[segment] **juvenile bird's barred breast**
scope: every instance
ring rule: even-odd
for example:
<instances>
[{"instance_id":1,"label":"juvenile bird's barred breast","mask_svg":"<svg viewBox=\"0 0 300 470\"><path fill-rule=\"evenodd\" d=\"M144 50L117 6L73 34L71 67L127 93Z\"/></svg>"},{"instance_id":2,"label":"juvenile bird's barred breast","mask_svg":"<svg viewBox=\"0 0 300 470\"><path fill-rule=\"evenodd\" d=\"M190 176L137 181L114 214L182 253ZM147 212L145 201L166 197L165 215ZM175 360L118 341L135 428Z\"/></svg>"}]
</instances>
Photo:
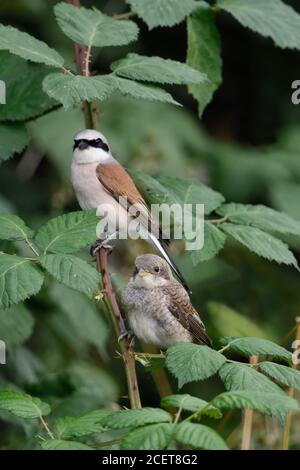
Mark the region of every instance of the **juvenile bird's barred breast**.
<instances>
[{"instance_id":1,"label":"juvenile bird's barred breast","mask_svg":"<svg viewBox=\"0 0 300 470\"><path fill-rule=\"evenodd\" d=\"M131 328L137 337L147 343L155 345L162 348L166 348L177 342L192 342L191 334L183 327L168 309L167 299L161 288L152 289L134 288L130 282L123 293L123 301L128 313L128 320Z\"/></svg>"}]
</instances>

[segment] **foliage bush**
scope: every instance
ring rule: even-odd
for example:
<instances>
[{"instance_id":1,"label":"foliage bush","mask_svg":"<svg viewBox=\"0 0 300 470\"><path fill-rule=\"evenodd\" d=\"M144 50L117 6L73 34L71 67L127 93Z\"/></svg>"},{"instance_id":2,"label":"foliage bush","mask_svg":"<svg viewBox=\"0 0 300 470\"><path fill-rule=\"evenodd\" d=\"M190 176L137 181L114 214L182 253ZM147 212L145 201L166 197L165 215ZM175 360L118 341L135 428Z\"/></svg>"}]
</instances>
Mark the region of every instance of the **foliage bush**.
<instances>
[{"instance_id":1,"label":"foliage bush","mask_svg":"<svg viewBox=\"0 0 300 470\"><path fill-rule=\"evenodd\" d=\"M12 26L0 25L0 77L7 85L8 105L0 108L0 157L4 162L33 143L37 152L46 153L64 186L67 182L71 136L78 128L94 126L94 105L100 102L106 119L99 118L101 128L109 127L113 145L128 160L132 152L137 154L129 171L149 203L205 203L205 247L184 257L195 267L205 267L201 275L232 275L226 259L215 259L224 251L240 259L241 264L260 257L285 267L271 267L282 275L297 276L300 227L300 212L295 203L299 188L293 178L300 176L297 136L262 149L253 149L218 142L202 132L187 111L171 107L181 104L170 85L185 85L197 102L200 117L222 82L221 38L216 20L219 14L226 11L244 27L272 40L280 48L300 49L300 15L280 0L250 0L218 0L212 5L205 1L153 0L127 0L130 12L110 17L97 10L60 2L53 7L57 25L70 40L86 47L85 61L75 71L69 63L70 50L64 53ZM140 373L144 380L148 372L168 370L177 380L178 388L196 382L193 393L168 394L153 406L144 406L140 409L110 409L120 397L115 380L106 370L112 351L108 352L109 312L103 298L100 275L88 256L87 248L93 243L98 220L93 211L57 211L60 215L25 219L14 214L9 202L1 198L0 231L0 335L7 345L9 366L0 377L0 418L8 424L2 447L57 449L166 449L173 445L204 449L229 449L224 435L216 430L216 420L222 420L225 410L251 409L277 418L282 426L290 412L299 413L299 404L283 388L289 387L300 391L300 373L292 366L292 355L287 349L267 339L258 326L222 304L218 298L208 306L217 337L224 334L219 351L203 346L181 343L174 345L163 354L135 353L135 359L145 367ZM183 62L132 52L131 44L138 39L140 19L151 29L187 22L187 62ZM190 156L202 153L207 167L221 176L217 191L183 171ZM109 73L91 74L91 55L95 49L126 45L126 55L109 63ZM201 393L202 381L218 376L223 386L221 393L213 384L203 400ZM266 191L275 208L259 203L257 195ZM69 193L57 194L58 206L68 207ZM154 169L136 163L147 158L154 164ZM122 282L120 272L112 277L118 287ZM257 363L246 362L253 356L260 357ZM257 270L271 268L259 263ZM152 136L149 145L144 145L148 135ZM16 189L22 195L24 185ZM34 352L43 350L41 358ZM291 193L291 204L285 202ZM32 337L33 329L40 331Z\"/></svg>"}]
</instances>

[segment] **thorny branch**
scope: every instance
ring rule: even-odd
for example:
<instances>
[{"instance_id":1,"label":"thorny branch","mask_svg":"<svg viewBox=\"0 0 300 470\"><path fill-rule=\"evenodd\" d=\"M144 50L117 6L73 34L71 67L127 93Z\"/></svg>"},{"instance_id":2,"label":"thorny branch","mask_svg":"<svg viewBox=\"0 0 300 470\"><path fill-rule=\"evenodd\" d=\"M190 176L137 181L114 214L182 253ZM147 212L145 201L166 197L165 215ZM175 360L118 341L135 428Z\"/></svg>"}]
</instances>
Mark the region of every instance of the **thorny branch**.
<instances>
[{"instance_id":1,"label":"thorny branch","mask_svg":"<svg viewBox=\"0 0 300 470\"><path fill-rule=\"evenodd\" d=\"M97 269L102 274L103 286L105 294L105 303L107 308L111 315L114 325L116 336L121 339L119 341L125 368L126 375L128 386L131 408L140 408L141 404L135 367L135 357L133 349L128 338L123 334L126 334L126 330L122 316L119 307L112 284L108 266L108 256L110 252L110 249L103 247L96 253L97 265Z\"/></svg>"},{"instance_id":2,"label":"thorny branch","mask_svg":"<svg viewBox=\"0 0 300 470\"><path fill-rule=\"evenodd\" d=\"M79 74L87 76L90 74L89 67L90 53L87 47L79 44L74 44L74 48L76 65L77 70ZM85 118L86 128L97 129L98 116L97 107L93 104L85 101L83 108ZM80 0L65 0L65 2L70 4L76 7L80 7Z\"/></svg>"},{"instance_id":3,"label":"thorny branch","mask_svg":"<svg viewBox=\"0 0 300 470\"><path fill-rule=\"evenodd\" d=\"M112 284L108 266L108 257L110 250L103 247L97 253L97 268L102 276L104 291L104 300L112 320L117 338L121 337L120 342L120 346L124 363L128 387L131 408L140 408L141 404L135 367L135 358L133 349L128 338L124 334L126 331L124 323L116 298ZM77 72L88 77L90 73L89 68L90 50L85 46L74 44ZM87 128L97 129L98 115L95 105L87 102L84 105L85 124ZM64 1L76 7L80 7L80 0L66 0Z\"/></svg>"},{"instance_id":4,"label":"thorny branch","mask_svg":"<svg viewBox=\"0 0 300 470\"><path fill-rule=\"evenodd\" d=\"M289 449L290 437L292 425L292 413L290 412L287 416L286 418L283 435L283 443L282 448L283 450L287 450ZM300 341L300 317L296 317L295 321L296 333L296 340ZM295 393L295 391L291 386L288 391L288 395L293 398ZM297 365L293 363L292 367L297 370Z\"/></svg>"},{"instance_id":5,"label":"thorny branch","mask_svg":"<svg viewBox=\"0 0 300 470\"><path fill-rule=\"evenodd\" d=\"M242 437L241 450L249 450L251 445L251 438L253 427L253 420L254 410L252 409L245 409L244 411L244 415L243 428ZM251 355L250 360L249 362L254 365L258 363L258 356L252 356Z\"/></svg>"}]
</instances>

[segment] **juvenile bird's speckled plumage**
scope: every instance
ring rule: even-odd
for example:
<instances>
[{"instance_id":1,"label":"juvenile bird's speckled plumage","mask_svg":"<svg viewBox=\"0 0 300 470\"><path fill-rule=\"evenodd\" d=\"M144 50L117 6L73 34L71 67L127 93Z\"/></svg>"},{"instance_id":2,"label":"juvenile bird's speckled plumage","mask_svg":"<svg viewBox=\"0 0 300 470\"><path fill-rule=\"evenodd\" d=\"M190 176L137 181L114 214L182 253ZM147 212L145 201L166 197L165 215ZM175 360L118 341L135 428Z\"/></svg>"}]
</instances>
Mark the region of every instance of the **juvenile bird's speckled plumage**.
<instances>
[{"instance_id":1,"label":"juvenile bird's speckled plumage","mask_svg":"<svg viewBox=\"0 0 300 470\"><path fill-rule=\"evenodd\" d=\"M132 277L123 292L123 303L126 308L129 324L135 335L146 343L155 345L162 348L166 348L177 342L191 342L210 345L210 341L206 333L204 325L190 301L188 294L181 284L173 277L169 266L161 257L151 254L138 256L135 263L136 268Z\"/></svg>"}]
</instances>

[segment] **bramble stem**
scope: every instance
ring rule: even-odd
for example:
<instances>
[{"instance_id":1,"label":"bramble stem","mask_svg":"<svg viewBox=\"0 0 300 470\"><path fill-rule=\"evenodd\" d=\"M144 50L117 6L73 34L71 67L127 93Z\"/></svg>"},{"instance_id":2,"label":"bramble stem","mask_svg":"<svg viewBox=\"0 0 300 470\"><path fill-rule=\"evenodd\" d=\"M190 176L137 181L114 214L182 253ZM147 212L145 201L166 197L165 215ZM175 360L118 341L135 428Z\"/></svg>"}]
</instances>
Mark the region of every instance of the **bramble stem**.
<instances>
[{"instance_id":1,"label":"bramble stem","mask_svg":"<svg viewBox=\"0 0 300 470\"><path fill-rule=\"evenodd\" d=\"M28 246L34 254L38 257L39 257L39 253L33 244L30 239L26 238L25 241Z\"/></svg>"},{"instance_id":2,"label":"bramble stem","mask_svg":"<svg viewBox=\"0 0 300 470\"><path fill-rule=\"evenodd\" d=\"M165 358L165 356L162 352L158 354L158 353L140 352L135 352L135 357L138 358L140 357L142 359L156 359Z\"/></svg>"},{"instance_id":3,"label":"bramble stem","mask_svg":"<svg viewBox=\"0 0 300 470\"><path fill-rule=\"evenodd\" d=\"M229 349L229 348L231 344L232 343L230 343L226 344L226 345L217 351L220 353L222 353L228 349Z\"/></svg>"},{"instance_id":4,"label":"bramble stem","mask_svg":"<svg viewBox=\"0 0 300 470\"><path fill-rule=\"evenodd\" d=\"M282 346L285 346L286 345L288 341L291 337L296 331L298 326L297 325L296 323L293 327L282 340L279 344Z\"/></svg>"},{"instance_id":5,"label":"bramble stem","mask_svg":"<svg viewBox=\"0 0 300 470\"><path fill-rule=\"evenodd\" d=\"M217 219L207 219L207 221L213 224L214 224L218 225L223 223L227 220L229 216L227 215L224 216L224 217Z\"/></svg>"},{"instance_id":6,"label":"bramble stem","mask_svg":"<svg viewBox=\"0 0 300 470\"><path fill-rule=\"evenodd\" d=\"M116 438L108 441L104 441L96 443L92 445L91 446L91 447L98 448L104 447L108 447L112 445L121 441L123 439L121 438Z\"/></svg>"},{"instance_id":7,"label":"bramble stem","mask_svg":"<svg viewBox=\"0 0 300 470\"><path fill-rule=\"evenodd\" d=\"M159 368L151 371L151 374L157 390L159 395L161 399L168 395L172 395L172 390L165 368ZM164 358L165 356L163 353L157 354L157 350L154 346L143 344L143 349L145 352L143 357L154 358Z\"/></svg>"},{"instance_id":8,"label":"bramble stem","mask_svg":"<svg viewBox=\"0 0 300 470\"><path fill-rule=\"evenodd\" d=\"M121 20L128 19L136 15L136 13L131 11L126 13L120 14L114 14L113 17L114 19Z\"/></svg>"},{"instance_id":9,"label":"bramble stem","mask_svg":"<svg viewBox=\"0 0 300 470\"><path fill-rule=\"evenodd\" d=\"M84 75L88 77L90 74L89 66L91 55L91 46L88 46L87 51L86 49L85 66Z\"/></svg>"},{"instance_id":10,"label":"bramble stem","mask_svg":"<svg viewBox=\"0 0 300 470\"><path fill-rule=\"evenodd\" d=\"M41 415L40 418L41 423L45 429L47 433L51 439L54 439L54 435L53 434L49 428L47 423Z\"/></svg>"},{"instance_id":11,"label":"bramble stem","mask_svg":"<svg viewBox=\"0 0 300 470\"><path fill-rule=\"evenodd\" d=\"M211 9L214 13L216 13L220 11L220 9L217 5L213 5L212 4Z\"/></svg>"},{"instance_id":12,"label":"bramble stem","mask_svg":"<svg viewBox=\"0 0 300 470\"><path fill-rule=\"evenodd\" d=\"M288 413L285 422L283 434L283 440L282 449L284 450L288 450L289 448L290 435L291 431L292 423L292 413ZM296 333L296 340L300 341L300 317L296 317L295 319ZM288 395L293 398L294 396L295 391L291 386L288 390ZM292 368L297 369L297 365L293 363Z\"/></svg>"},{"instance_id":13,"label":"bramble stem","mask_svg":"<svg viewBox=\"0 0 300 470\"><path fill-rule=\"evenodd\" d=\"M123 334L126 334L126 329L124 323L116 298L114 290L112 285L111 278L108 268L108 256L110 252L110 249L103 247L96 253L97 267L98 271L101 273L103 282L104 297L105 303L112 319L116 335L119 340L121 350L124 363L128 387L130 403L131 403L131 408L140 408L141 404L137 379L135 365L135 357L133 349L128 338Z\"/></svg>"},{"instance_id":14,"label":"bramble stem","mask_svg":"<svg viewBox=\"0 0 300 470\"><path fill-rule=\"evenodd\" d=\"M74 46L76 66L77 70L80 75L88 76L90 74L89 67L89 60L90 52L87 47L76 43L75 42ZM97 128L97 111L95 105L89 102L85 102L83 108L85 118L85 122L86 128L95 129ZM65 2L70 4L76 7L80 7L80 0L65 0Z\"/></svg>"},{"instance_id":15,"label":"bramble stem","mask_svg":"<svg viewBox=\"0 0 300 470\"><path fill-rule=\"evenodd\" d=\"M248 450L250 449L251 441L251 437L253 426L253 416L254 412L253 409L245 409L244 412L244 421L243 426L242 439L241 450ZM249 362L253 365L258 363L258 356L251 356Z\"/></svg>"},{"instance_id":16,"label":"bramble stem","mask_svg":"<svg viewBox=\"0 0 300 470\"><path fill-rule=\"evenodd\" d=\"M97 253L96 262L97 260L97 270L101 273L103 282L103 287L105 291L104 297L104 301L113 323L116 335L119 340L121 350L124 363L128 387L131 408L140 408L141 404L135 367L135 361L134 352L128 338L123 336L126 332L124 322L114 292L108 267L108 263L107 259L110 249L102 248ZM74 44L75 56L77 70L80 75L89 75L89 64L90 50L85 46ZM83 109L85 120L85 124L86 128L95 129L97 128L98 119L97 110L94 104L85 101ZM80 7L80 0L65 0L65 2L71 4L76 7Z\"/></svg>"}]
</instances>

